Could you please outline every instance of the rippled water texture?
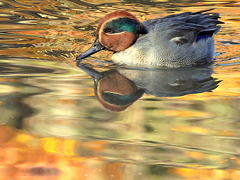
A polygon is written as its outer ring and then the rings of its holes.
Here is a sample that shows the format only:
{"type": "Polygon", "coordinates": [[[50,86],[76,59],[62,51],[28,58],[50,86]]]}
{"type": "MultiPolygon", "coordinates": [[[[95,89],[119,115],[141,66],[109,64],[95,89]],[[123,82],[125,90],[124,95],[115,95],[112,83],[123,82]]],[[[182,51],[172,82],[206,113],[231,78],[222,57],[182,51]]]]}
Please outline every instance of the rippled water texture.
{"type": "Polygon", "coordinates": [[[240,98],[240,75],[239,71],[240,57],[240,1],[193,1],[187,0],[183,1],[163,0],[142,1],[74,0],[50,0],[46,1],[28,0],[0,0],[0,7],[0,123],[0,180],[30,180],[34,179],[55,180],[160,180],[240,180],[240,174],[240,98]],[[216,36],[216,59],[211,67],[172,70],[160,69],[134,69],[125,67],[114,69],[111,61],[111,52],[103,51],[93,55],[84,61],[87,67],[77,67],[73,61],[77,55],[86,50],[94,40],[94,31],[99,20],[107,14],[119,9],[129,11],[142,21],[180,12],[195,11],[214,8],[213,12],[219,12],[225,24],[216,36]],[[108,91],[114,92],[121,82],[131,90],[122,89],[123,96],[117,96],[109,93],[103,94],[97,90],[106,82],[111,82],[115,85],[108,91]],[[122,101],[114,104],[110,97],[122,101]],[[119,81],[112,81],[110,77],[116,77],[119,81]]]}

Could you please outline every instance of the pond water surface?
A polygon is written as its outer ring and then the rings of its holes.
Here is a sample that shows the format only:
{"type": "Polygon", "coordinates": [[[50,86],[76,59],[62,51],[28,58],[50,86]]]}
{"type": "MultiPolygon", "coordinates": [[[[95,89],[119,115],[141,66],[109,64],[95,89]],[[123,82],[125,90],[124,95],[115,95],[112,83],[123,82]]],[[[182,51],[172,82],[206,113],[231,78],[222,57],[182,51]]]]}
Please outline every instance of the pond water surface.
{"type": "MultiPolygon", "coordinates": [[[[188,0],[184,1],[166,0],[139,1],[77,0],[0,0],[0,107],[0,180],[26,180],[30,179],[63,180],[175,180],[240,180],[240,175],[240,29],[240,1],[188,0]],[[85,66],[78,67],[74,61],[77,55],[87,49],[94,40],[94,31],[99,20],[107,14],[116,10],[126,10],[135,15],[142,21],[180,12],[204,10],[214,8],[213,12],[219,12],[225,24],[215,37],[216,43],[216,58],[213,65],[209,67],[167,70],[163,68],[155,69],[140,69],[125,67],[115,67],[111,62],[111,52],[102,51],[84,60],[85,66]],[[96,98],[101,78],[108,81],[110,76],[124,80],[124,86],[129,87],[131,98],[113,96],[113,98],[124,100],[114,104],[109,93],[96,98]]],[[[122,86],[121,81],[113,81],[113,87],[122,86]]],[[[110,92],[115,92],[115,88],[110,88],[110,92]]]]}

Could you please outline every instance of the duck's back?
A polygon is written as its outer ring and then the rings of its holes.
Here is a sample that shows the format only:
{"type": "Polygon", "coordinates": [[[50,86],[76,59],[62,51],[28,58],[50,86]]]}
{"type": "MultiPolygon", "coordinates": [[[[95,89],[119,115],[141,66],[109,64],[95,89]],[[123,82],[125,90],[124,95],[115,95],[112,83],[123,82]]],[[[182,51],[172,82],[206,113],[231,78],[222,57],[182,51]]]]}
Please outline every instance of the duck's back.
{"type": "Polygon", "coordinates": [[[140,36],[134,44],[124,51],[118,52],[113,55],[113,62],[134,66],[142,66],[146,67],[153,66],[181,67],[185,66],[210,63],[213,59],[214,47],[213,35],[220,29],[220,26],[216,26],[222,21],[218,21],[219,15],[217,14],[202,14],[201,12],[193,13],[188,12],[179,14],[167,16],[163,18],[148,20],[143,23],[147,30],[146,34],[140,36]]]}

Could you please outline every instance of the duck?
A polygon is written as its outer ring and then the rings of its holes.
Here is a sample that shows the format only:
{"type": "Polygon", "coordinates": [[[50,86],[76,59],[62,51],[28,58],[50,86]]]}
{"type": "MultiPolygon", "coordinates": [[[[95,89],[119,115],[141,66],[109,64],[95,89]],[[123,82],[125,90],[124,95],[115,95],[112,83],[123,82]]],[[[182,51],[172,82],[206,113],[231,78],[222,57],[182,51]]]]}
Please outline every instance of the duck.
{"type": "Polygon", "coordinates": [[[77,62],[79,62],[93,54],[103,50],[113,51],[112,60],[115,64],[137,67],[182,67],[195,66],[212,63],[214,54],[214,36],[222,27],[218,24],[223,24],[223,22],[217,19],[221,18],[218,13],[209,13],[212,9],[207,10],[192,12],[187,12],[169,15],[161,18],[152,19],[141,22],[133,15],[126,11],[119,10],[106,15],[105,17],[101,19],[96,29],[96,39],[90,48],[75,58],[77,62]]]}

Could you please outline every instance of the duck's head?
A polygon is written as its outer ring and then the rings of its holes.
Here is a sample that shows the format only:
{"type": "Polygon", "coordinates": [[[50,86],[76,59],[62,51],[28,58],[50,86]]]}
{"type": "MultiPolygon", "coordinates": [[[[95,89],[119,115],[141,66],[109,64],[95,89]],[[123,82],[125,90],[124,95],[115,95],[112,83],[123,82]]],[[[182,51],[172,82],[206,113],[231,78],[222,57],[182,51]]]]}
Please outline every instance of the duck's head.
{"type": "Polygon", "coordinates": [[[126,49],[132,45],[137,39],[139,35],[140,34],[144,34],[146,33],[146,29],[144,26],[136,17],[129,13],[125,11],[116,11],[114,12],[109,14],[104,17],[99,23],[96,32],[96,39],[92,46],[86,51],[77,57],[77,61],[85,58],[97,52],[106,49],[104,50],[109,50],[114,52],[118,52],[126,49]]]}

